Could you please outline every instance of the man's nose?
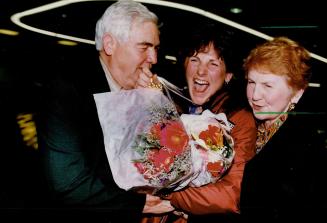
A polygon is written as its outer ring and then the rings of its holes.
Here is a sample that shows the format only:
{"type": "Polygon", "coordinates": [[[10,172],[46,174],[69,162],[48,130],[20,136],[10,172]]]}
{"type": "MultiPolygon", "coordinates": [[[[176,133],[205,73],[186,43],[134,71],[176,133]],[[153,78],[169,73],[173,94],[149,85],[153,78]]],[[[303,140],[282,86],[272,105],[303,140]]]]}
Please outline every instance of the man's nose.
{"type": "Polygon", "coordinates": [[[157,62],[157,51],[153,48],[149,48],[147,58],[147,62],[148,62],[152,64],[156,64],[157,62]]]}

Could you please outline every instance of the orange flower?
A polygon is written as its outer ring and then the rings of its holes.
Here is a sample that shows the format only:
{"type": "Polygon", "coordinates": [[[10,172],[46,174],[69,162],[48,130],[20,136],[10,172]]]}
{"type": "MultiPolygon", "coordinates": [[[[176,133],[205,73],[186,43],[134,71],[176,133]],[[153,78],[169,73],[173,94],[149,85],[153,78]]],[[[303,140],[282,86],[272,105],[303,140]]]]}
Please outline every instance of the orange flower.
{"type": "Polygon", "coordinates": [[[201,132],[199,136],[199,138],[203,140],[211,149],[215,150],[220,148],[224,146],[223,141],[223,133],[221,129],[219,127],[215,126],[209,125],[207,130],[201,132]]]}
{"type": "Polygon", "coordinates": [[[178,122],[170,122],[166,124],[165,128],[162,129],[160,136],[160,144],[165,147],[171,149],[174,154],[177,155],[183,152],[188,143],[189,138],[183,127],[182,123],[178,122]]]}

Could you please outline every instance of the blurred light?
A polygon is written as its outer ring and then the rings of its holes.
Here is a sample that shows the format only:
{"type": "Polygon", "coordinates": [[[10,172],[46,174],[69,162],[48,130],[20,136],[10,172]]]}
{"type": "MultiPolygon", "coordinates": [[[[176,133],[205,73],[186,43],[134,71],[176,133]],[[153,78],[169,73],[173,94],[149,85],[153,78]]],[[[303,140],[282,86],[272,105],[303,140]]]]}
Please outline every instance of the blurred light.
{"type": "Polygon", "coordinates": [[[57,8],[74,3],[76,3],[86,1],[93,1],[91,0],[62,0],[60,1],[59,1],[47,4],[18,13],[15,14],[10,17],[11,21],[17,25],[23,28],[28,30],[46,35],[64,39],[80,42],[90,44],[95,44],[95,42],[90,40],[85,39],[62,34],[49,31],[33,27],[22,22],[21,23],[21,18],[28,16],[33,15],[53,9],[57,8]]]}
{"type": "Polygon", "coordinates": [[[15,36],[19,35],[19,32],[11,30],[5,29],[0,29],[0,34],[8,35],[11,36],[15,36]]]}
{"type": "Polygon", "coordinates": [[[165,59],[173,61],[177,61],[177,58],[175,56],[165,55],[165,59]]]}
{"type": "Polygon", "coordinates": [[[320,84],[318,83],[309,83],[309,87],[320,87],[320,84]]]}
{"type": "Polygon", "coordinates": [[[37,137],[36,126],[34,121],[33,114],[29,113],[22,113],[17,115],[16,119],[20,129],[20,132],[26,145],[35,149],[36,151],[38,148],[38,142],[37,137]]]}
{"type": "MultiPolygon", "coordinates": [[[[75,3],[83,2],[98,1],[100,0],[63,0],[47,4],[21,12],[13,14],[11,17],[12,22],[19,26],[28,30],[46,35],[52,36],[56,37],[70,40],[80,42],[91,44],[95,44],[94,41],[76,37],[66,35],[45,30],[30,26],[22,22],[21,19],[24,17],[37,14],[43,12],[75,3]]],[[[156,5],[169,7],[186,11],[203,16],[222,23],[251,34],[271,41],[272,37],[270,36],[235,22],[220,16],[196,7],[173,2],[157,0],[133,0],[135,1],[143,3],[156,5]]]]}
{"type": "Polygon", "coordinates": [[[235,14],[239,14],[242,13],[243,10],[241,8],[233,7],[235,8],[231,8],[230,11],[231,12],[235,14]]]}
{"type": "MultiPolygon", "coordinates": [[[[11,16],[11,21],[17,25],[28,30],[47,35],[79,42],[90,44],[95,44],[95,42],[91,40],[80,38],[62,34],[49,31],[33,27],[21,22],[21,18],[39,13],[60,7],[74,3],[82,2],[99,1],[101,0],[63,0],[59,1],[40,6],[32,9],[17,13],[11,16]]],[[[143,3],[169,7],[186,11],[201,15],[203,16],[222,23],[235,28],[267,40],[272,40],[273,37],[253,29],[230,20],[220,16],[196,7],[173,2],[158,0],[133,0],[135,1],[143,3]]],[[[327,64],[327,58],[318,55],[310,52],[310,56],[327,64]]]]}
{"type": "Polygon", "coordinates": [[[76,46],[77,44],[77,42],[66,40],[59,40],[58,43],[59,44],[67,46],[76,46]]]}

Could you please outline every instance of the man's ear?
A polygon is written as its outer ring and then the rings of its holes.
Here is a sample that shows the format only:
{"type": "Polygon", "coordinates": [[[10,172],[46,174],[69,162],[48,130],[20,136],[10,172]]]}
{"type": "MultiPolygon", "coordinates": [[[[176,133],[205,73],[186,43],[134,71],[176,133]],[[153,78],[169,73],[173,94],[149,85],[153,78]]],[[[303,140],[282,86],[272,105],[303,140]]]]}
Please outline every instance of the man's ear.
{"type": "Polygon", "coordinates": [[[227,74],[226,72],[225,81],[227,84],[228,84],[232,78],[233,77],[233,73],[229,72],[227,74]]]}
{"type": "Polygon", "coordinates": [[[296,93],[295,91],[295,95],[292,97],[291,102],[292,103],[296,103],[294,104],[298,103],[299,100],[302,96],[304,92],[304,89],[302,89],[298,90],[296,93]]]}
{"type": "Polygon", "coordinates": [[[116,45],[116,41],[114,37],[111,35],[112,34],[106,33],[103,38],[103,48],[106,54],[108,55],[112,55],[116,45]]]}

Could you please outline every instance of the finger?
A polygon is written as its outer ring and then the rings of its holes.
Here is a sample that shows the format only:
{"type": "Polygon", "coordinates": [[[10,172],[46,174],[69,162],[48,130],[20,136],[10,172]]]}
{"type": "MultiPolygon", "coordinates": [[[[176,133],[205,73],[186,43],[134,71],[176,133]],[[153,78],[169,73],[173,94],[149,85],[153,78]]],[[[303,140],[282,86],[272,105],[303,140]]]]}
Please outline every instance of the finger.
{"type": "Polygon", "coordinates": [[[148,86],[148,82],[143,80],[138,80],[136,83],[136,88],[147,88],[148,86]]]}
{"type": "Polygon", "coordinates": [[[157,74],[153,74],[152,79],[155,84],[160,84],[159,78],[158,78],[157,74]]]}
{"type": "Polygon", "coordinates": [[[143,72],[140,72],[138,79],[136,82],[136,88],[145,88],[151,83],[151,79],[143,72]]]}
{"type": "Polygon", "coordinates": [[[152,79],[153,75],[149,77],[148,74],[147,74],[143,72],[142,72],[139,74],[139,78],[138,79],[143,82],[148,83],[150,83],[151,79],[152,79]]]}
{"type": "Polygon", "coordinates": [[[188,215],[185,213],[181,211],[175,211],[177,210],[173,211],[173,214],[177,216],[183,217],[184,219],[188,219],[188,215]]]}
{"type": "Polygon", "coordinates": [[[138,79],[136,83],[136,87],[140,87],[144,88],[149,86],[153,81],[151,78],[153,77],[153,75],[149,70],[144,68],[145,69],[141,69],[141,73],[140,71],[138,79]]]}
{"type": "Polygon", "coordinates": [[[153,74],[148,67],[143,67],[142,70],[143,73],[147,75],[146,76],[149,78],[152,78],[153,76],[153,74]]]}

